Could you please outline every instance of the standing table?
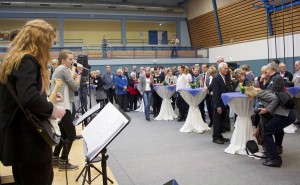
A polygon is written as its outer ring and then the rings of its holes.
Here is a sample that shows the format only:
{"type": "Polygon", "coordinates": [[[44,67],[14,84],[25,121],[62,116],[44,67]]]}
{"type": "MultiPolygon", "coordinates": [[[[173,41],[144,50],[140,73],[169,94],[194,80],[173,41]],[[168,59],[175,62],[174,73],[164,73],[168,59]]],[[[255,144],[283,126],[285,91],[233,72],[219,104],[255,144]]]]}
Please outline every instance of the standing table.
{"type": "Polygon", "coordinates": [[[186,121],[180,130],[180,132],[191,132],[202,133],[207,130],[211,130],[208,126],[203,120],[198,106],[201,102],[206,97],[207,93],[206,89],[200,88],[193,89],[191,88],[187,88],[183,89],[180,89],[179,92],[182,97],[186,102],[189,106],[189,109],[186,121]]]}
{"type": "Polygon", "coordinates": [[[173,120],[177,118],[178,117],[175,113],[173,109],[171,104],[172,102],[171,98],[175,92],[176,86],[174,85],[163,86],[161,85],[156,85],[155,84],[154,89],[161,98],[163,99],[160,111],[158,115],[154,120],[173,120]]]}
{"type": "Polygon", "coordinates": [[[230,144],[225,150],[226,153],[233,154],[237,154],[246,155],[246,142],[252,138],[253,136],[253,128],[251,119],[251,115],[252,115],[254,111],[253,108],[253,101],[250,101],[248,97],[244,94],[242,94],[239,92],[235,92],[231,93],[223,93],[221,97],[225,105],[227,105],[228,104],[230,108],[237,116],[235,123],[233,134],[231,138],[230,144]]]}

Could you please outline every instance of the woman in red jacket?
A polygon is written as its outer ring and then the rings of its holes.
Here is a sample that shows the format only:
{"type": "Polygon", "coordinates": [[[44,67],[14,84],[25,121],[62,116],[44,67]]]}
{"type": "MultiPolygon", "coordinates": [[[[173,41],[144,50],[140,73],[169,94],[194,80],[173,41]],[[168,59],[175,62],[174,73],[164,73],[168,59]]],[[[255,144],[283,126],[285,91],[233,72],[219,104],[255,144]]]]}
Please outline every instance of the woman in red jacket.
{"type": "Polygon", "coordinates": [[[136,75],[133,71],[130,75],[130,78],[128,82],[129,98],[129,109],[131,110],[135,110],[137,109],[137,105],[138,93],[139,93],[136,87],[138,82],[137,78],[136,80],[136,75]]]}

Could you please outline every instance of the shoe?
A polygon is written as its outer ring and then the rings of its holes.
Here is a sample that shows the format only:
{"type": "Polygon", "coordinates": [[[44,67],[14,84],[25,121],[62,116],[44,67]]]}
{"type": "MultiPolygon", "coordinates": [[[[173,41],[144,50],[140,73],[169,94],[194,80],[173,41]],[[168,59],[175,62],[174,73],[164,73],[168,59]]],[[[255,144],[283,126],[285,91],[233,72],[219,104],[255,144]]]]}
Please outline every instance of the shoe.
{"type": "Polygon", "coordinates": [[[278,154],[282,154],[283,152],[283,147],[281,146],[276,145],[276,147],[278,154]]]}
{"type": "Polygon", "coordinates": [[[224,142],[229,142],[231,140],[227,138],[221,138],[220,140],[224,142]]]}
{"type": "Polygon", "coordinates": [[[52,161],[53,167],[59,167],[59,163],[60,159],[58,156],[52,156],[52,161]]]}
{"type": "Polygon", "coordinates": [[[124,109],[124,112],[131,112],[127,109],[124,109]]]}
{"type": "Polygon", "coordinates": [[[211,121],[208,126],[208,127],[212,127],[213,123],[211,121]]]}
{"type": "Polygon", "coordinates": [[[176,121],[181,122],[186,120],[184,118],[180,118],[176,121]]]}
{"type": "Polygon", "coordinates": [[[273,167],[281,167],[282,163],[282,161],[278,159],[274,159],[272,160],[268,160],[263,163],[264,166],[273,167]]]}
{"type": "Polygon", "coordinates": [[[227,129],[225,130],[230,132],[232,130],[229,128],[225,128],[227,129]]]}
{"type": "Polygon", "coordinates": [[[147,117],[146,120],[149,121],[150,121],[150,117],[147,117]]]}
{"type": "Polygon", "coordinates": [[[225,142],[220,139],[216,139],[218,140],[213,140],[213,143],[220,144],[225,144],[223,143],[225,142]]]}
{"type": "Polygon", "coordinates": [[[72,165],[71,162],[70,164],[68,160],[60,160],[59,165],[59,171],[68,170],[77,170],[78,169],[78,165],[72,165]]]}

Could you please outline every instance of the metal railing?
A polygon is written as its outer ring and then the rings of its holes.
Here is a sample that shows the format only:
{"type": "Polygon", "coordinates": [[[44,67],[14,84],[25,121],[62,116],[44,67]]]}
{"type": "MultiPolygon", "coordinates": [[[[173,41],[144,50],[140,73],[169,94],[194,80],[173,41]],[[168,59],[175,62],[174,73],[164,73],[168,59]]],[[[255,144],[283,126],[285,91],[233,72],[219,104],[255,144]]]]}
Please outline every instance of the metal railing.
{"type": "MultiPolygon", "coordinates": [[[[83,53],[88,54],[90,59],[101,59],[105,58],[114,59],[120,59],[125,58],[123,59],[153,58],[157,59],[158,58],[209,58],[209,52],[208,48],[204,48],[182,47],[176,47],[177,56],[172,56],[171,53],[174,48],[173,46],[163,45],[159,46],[155,45],[131,46],[111,45],[103,50],[100,44],[96,44],[94,43],[87,46],[79,45],[66,45],[63,47],[56,45],[51,48],[52,55],[57,55],[57,53],[63,49],[67,49],[75,52],[75,55],[83,53]],[[102,54],[106,51],[106,57],[102,54]]],[[[8,50],[8,46],[0,46],[0,54],[2,54],[1,59],[8,50]]]]}

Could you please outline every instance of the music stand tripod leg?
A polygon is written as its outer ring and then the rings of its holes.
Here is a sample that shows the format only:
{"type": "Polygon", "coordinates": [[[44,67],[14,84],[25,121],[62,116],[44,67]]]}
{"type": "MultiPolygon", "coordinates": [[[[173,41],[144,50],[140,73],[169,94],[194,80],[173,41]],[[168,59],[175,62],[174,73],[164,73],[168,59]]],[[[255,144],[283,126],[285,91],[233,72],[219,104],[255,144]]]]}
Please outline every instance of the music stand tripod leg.
{"type": "MultiPolygon", "coordinates": [[[[103,174],[98,168],[93,165],[90,166],[95,169],[100,175],[104,175],[103,174]]],[[[115,183],[108,177],[107,176],[107,180],[112,184],[115,183]]]]}
{"type": "Polygon", "coordinates": [[[108,185],[107,182],[108,181],[112,183],[113,184],[114,182],[110,180],[107,176],[107,168],[106,170],[107,165],[106,161],[108,157],[106,154],[107,149],[105,147],[101,152],[101,158],[102,158],[101,162],[103,178],[103,185],[108,185]]]}
{"type": "Polygon", "coordinates": [[[86,168],[86,164],[85,166],[82,170],[78,176],[75,181],[78,182],[79,179],[83,173],[84,171],[85,173],[86,168]]]}

